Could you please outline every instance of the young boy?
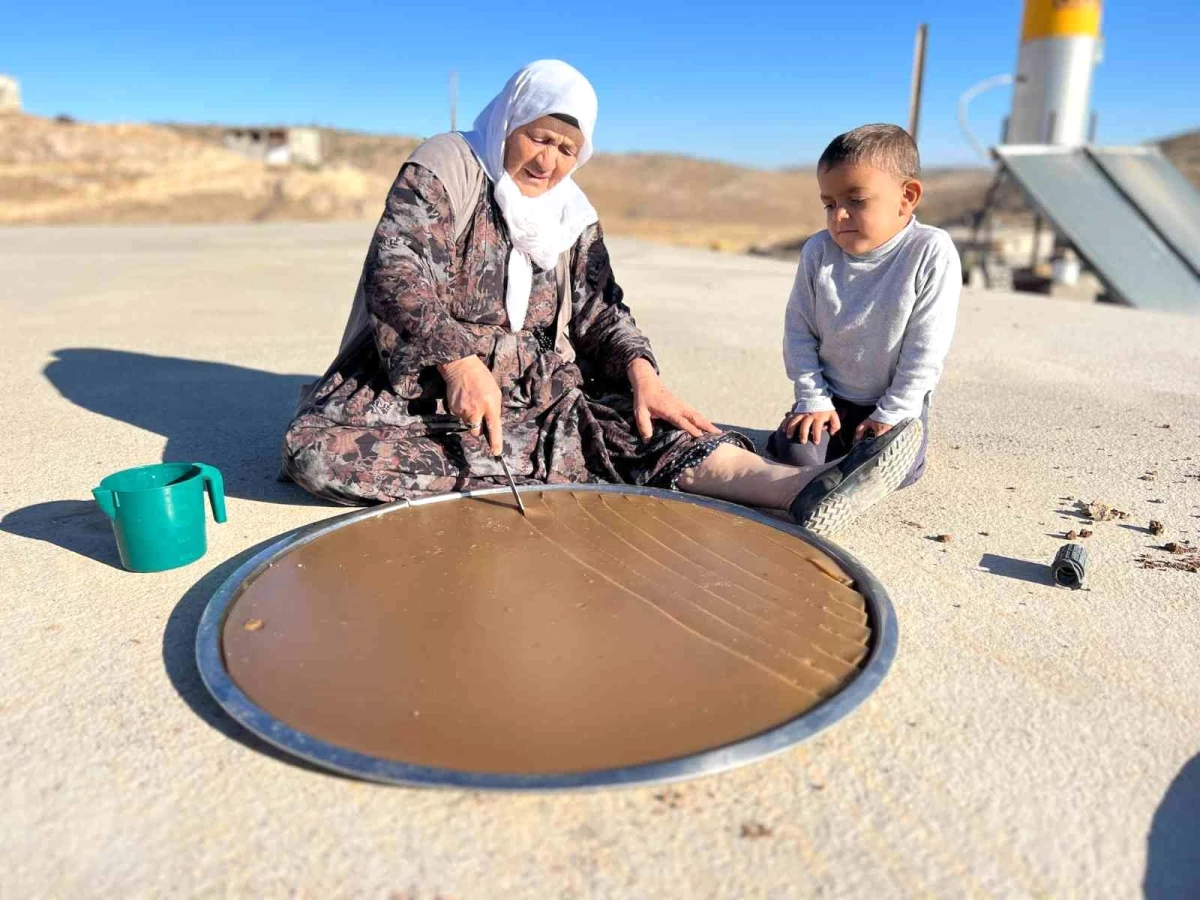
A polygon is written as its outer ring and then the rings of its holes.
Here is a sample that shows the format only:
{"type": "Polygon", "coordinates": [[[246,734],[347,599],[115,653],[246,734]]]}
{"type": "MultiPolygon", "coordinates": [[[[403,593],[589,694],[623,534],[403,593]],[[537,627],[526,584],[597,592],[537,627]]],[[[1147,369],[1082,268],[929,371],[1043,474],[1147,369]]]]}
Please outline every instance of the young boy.
{"type": "Polygon", "coordinates": [[[844,457],[813,480],[797,497],[791,512],[798,523],[823,534],[835,531],[893,490],[914,483],[924,471],[929,397],[938,382],[953,334],[962,279],[958,254],[947,232],[917,222],[913,214],[922,196],[917,147],[907,132],[891,124],[865,125],[834,138],[818,161],[817,176],[828,228],[806,241],[786,313],[783,350],[787,375],[794,382],[795,403],[767,444],[767,455],[797,466],[817,466],[844,457]]]}

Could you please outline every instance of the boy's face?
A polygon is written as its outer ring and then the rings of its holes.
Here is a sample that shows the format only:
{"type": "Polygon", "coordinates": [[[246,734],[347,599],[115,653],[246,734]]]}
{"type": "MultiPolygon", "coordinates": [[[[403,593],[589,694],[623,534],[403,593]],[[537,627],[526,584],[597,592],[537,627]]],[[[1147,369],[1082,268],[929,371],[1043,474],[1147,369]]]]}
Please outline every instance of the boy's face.
{"type": "Polygon", "coordinates": [[[869,165],[843,164],[818,171],[818,183],[826,214],[827,228],[837,245],[846,252],[856,255],[866,254],[890,240],[908,223],[921,197],[922,187],[918,180],[902,178],[869,165]]]}

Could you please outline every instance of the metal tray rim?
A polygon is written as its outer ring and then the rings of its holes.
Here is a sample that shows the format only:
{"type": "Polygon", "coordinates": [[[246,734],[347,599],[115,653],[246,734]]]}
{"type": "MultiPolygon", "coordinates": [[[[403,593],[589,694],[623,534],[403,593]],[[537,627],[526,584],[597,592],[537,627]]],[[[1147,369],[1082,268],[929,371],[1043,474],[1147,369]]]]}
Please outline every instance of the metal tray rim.
{"type": "Polygon", "coordinates": [[[860,672],[841,690],[806,712],[771,729],[728,744],[678,758],[618,768],[575,773],[529,774],[471,772],[416,765],[367,755],[312,737],[279,721],[257,705],[233,682],[225,667],[220,639],[226,616],[241,587],[279,557],[334,530],[370,518],[402,512],[408,508],[475,497],[512,494],[507,487],[441,495],[414,501],[404,500],[338,515],[286,534],[241,565],[219,587],[206,606],[196,634],[196,659],[202,682],[225,712],[243,727],[279,749],[319,767],[373,782],[412,786],[509,791],[542,791],[658,784],[722,772],[778,754],[844,718],[880,685],[894,659],[898,644],[898,631],[893,607],[884,586],[852,555],[832,542],[799,527],[728,502],[661,489],[605,484],[526,485],[518,489],[524,493],[565,490],[645,495],[722,510],[796,536],[823,550],[847,571],[864,597],[872,632],[871,648],[860,672]]]}

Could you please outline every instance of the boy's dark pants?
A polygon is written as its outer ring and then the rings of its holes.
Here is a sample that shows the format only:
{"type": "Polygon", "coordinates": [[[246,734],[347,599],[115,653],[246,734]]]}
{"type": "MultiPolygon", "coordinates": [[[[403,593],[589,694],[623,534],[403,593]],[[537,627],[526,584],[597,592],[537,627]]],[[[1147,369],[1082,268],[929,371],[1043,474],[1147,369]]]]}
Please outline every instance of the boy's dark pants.
{"type": "MultiPolygon", "coordinates": [[[[800,467],[820,465],[846,455],[852,447],[855,432],[859,425],[868,418],[876,406],[864,406],[833,396],[833,403],[840,420],[840,429],[836,435],[830,436],[827,431],[822,431],[819,443],[810,442],[802,444],[797,440],[788,438],[781,429],[771,434],[766,445],[766,455],[777,461],[800,467]]],[[[900,487],[905,488],[917,482],[925,471],[928,440],[928,421],[929,399],[927,395],[920,417],[923,428],[921,447],[912,468],[900,487]]]]}

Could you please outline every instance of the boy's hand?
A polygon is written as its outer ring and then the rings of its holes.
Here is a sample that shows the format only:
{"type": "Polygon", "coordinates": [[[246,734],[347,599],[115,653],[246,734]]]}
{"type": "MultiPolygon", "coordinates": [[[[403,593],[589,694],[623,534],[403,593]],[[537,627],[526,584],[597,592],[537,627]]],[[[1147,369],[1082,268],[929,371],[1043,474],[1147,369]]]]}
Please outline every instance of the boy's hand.
{"type": "Polygon", "coordinates": [[[810,436],[813,443],[819,443],[822,430],[826,428],[831,436],[837,433],[841,427],[840,419],[836,411],[829,410],[810,413],[795,413],[785,417],[781,424],[781,428],[789,439],[796,440],[802,444],[808,443],[810,436]]]}
{"type": "Polygon", "coordinates": [[[893,426],[876,421],[872,419],[868,418],[861,423],[855,431],[854,440],[856,442],[869,435],[874,436],[879,436],[891,430],[893,426]]]}

